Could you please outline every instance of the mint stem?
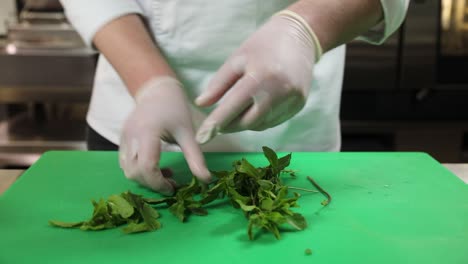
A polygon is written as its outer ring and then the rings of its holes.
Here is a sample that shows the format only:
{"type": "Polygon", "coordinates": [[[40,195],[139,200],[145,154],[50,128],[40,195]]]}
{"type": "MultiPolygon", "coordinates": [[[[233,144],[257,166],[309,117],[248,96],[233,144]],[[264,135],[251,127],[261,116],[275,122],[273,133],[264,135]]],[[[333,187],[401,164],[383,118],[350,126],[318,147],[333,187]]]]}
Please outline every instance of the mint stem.
{"type": "Polygon", "coordinates": [[[328,199],[321,202],[323,203],[320,203],[324,206],[327,206],[332,200],[332,199],[331,195],[320,186],[312,177],[308,176],[307,177],[307,178],[322,194],[328,199]]]}
{"type": "Polygon", "coordinates": [[[318,193],[319,191],[307,189],[296,187],[294,187],[288,186],[288,189],[303,191],[308,192],[314,193],[318,193]]]}

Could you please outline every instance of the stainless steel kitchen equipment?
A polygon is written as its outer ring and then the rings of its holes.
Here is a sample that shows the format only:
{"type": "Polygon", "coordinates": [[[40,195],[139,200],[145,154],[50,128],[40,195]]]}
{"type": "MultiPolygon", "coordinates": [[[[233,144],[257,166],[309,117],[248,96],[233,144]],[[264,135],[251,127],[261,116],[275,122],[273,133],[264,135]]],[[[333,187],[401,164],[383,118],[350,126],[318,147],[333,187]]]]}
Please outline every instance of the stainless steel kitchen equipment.
{"type": "Polygon", "coordinates": [[[403,53],[402,60],[404,64],[402,71],[401,85],[403,89],[417,89],[423,81],[425,89],[437,91],[445,91],[468,90],[468,75],[466,74],[468,70],[468,1],[464,0],[454,0],[428,1],[417,1],[411,6],[406,24],[406,29],[403,36],[405,40],[402,49],[403,53]]]}
{"type": "Polygon", "coordinates": [[[358,138],[358,147],[364,144],[370,144],[374,150],[412,150],[427,151],[440,160],[448,162],[466,161],[468,157],[468,113],[465,109],[468,95],[468,0],[413,0],[410,4],[406,20],[400,31],[394,35],[388,45],[396,44],[384,52],[373,52],[377,48],[357,45],[349,45],[348,58],[341,113],[343,126],[345,149],[357,149],[355,146],[347,148],[346,143],[354,137],[358,138]],[[384,69],[395,69],[387,72],[395,79],[385,78],[378,74],[384,69]],[[360,141],[375,139],[375,143],[364,143],[360,141]]]}
{"type": "Polygon", "coordinates": [[[16,1],[14,0],[1,0],[0,3],[0,37],[6,35],[7,33],[8,26],[16,23],[17,21],[16,1]]]}
{"type": "Polygon", "coordinates": [[[58,1],[21,1],[17,3],[20,8],[17,14],[18,22],[8,25],[8,35],[1,40],[0,51],[0,103],[3,108],[0,113],[0,166],[15,167],[26,167],[33,163],[43,152],[52,149],[84,149],[85,115],[94,77],[94,72],[97,56],[97,52],[85,46],[78,34],[68,22],[58,1]]]}

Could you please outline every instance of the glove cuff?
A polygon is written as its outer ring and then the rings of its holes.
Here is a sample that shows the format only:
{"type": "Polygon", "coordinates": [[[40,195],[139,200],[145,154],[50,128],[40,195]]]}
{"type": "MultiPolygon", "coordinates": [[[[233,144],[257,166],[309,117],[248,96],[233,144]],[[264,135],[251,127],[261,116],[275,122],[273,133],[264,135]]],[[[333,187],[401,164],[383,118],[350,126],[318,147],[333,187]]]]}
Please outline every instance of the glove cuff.
{"type": "Polygon", "coordinates": [[[316,62],[318,62],[323,54],[323,50],[319,41],[315,33],[305,20],[298,14],[292,11],[286,9],[281,11],[280,11],[273,16],[280,16],[290,20],[298,24],[305,29],[306,32],[309,36],[315,47],[315,56],[316,62]]]}
{"type": "Polygon", "coordinates": [[[182,87],[182,85],[178,80],[174,78],[169,76],[164,76],[166,77],[156,77],[152,78],[147,81],[139,88],[134,97],[135,100],[137,104],[141,102],[146,98],[154,94],[154,93],[158,93],[160,89],[164,86],[165,87],[172,87],[176,86],[178,87],[182,87]]]}

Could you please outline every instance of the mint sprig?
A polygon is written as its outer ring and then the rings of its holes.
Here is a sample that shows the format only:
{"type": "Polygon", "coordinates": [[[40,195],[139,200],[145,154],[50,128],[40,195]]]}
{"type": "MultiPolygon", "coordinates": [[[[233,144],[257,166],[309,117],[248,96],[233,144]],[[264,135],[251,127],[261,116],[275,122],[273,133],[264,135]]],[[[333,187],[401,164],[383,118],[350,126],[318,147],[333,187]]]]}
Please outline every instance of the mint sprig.
{"type": "Polygon", "coordinates": [[[296,171],[288,169],[292,155],[288,154],[279,158],[273,150],[267,147],[263,147],[263,153],[270,165],[264,167],[256,167],[244,158],[233,163],[233,169],[229,171],[211,171],[215,179],[210,185],[201,184],[194,176],[189,184],[178,189],[174,196],[161,198],[146,198],[128,191],[118,195],[112,195],[106,200],[93,201],[94,211],[90,220],[72,223],[68,223],[57,221],[48,221],[53,226],[68,228],[79,228],[83,230],[101,230],[126,225],[122,230],[126,233],[153,231],[159,229],[161,225],[158,220],[159,214],[155,208],[164,205],[175,216],[184,223],[191,214],[203,216],[209,214],[204,206],[218,199],[228,199],[233,207],[239,209],[248,220],[247,231],[249,239],[253,240],[255,236],[254,231],[258,229],[265,230],[272,233],[277,239],[281,238],[280,231],[283,225],[288,225],[296,230],[304,230],[307,226],[307,221],[300,213],[294,212],[293,208],[299,207],[297,202],[301,195],[295,191],[291,196],[288,190],[293,190],[320,193],[324,194],[328,199],[321,203],[325,206],[331,202],[331,196],[310,177],[307,178],[319,191],[287,186],[282,183],[281,175],[287,174],[296,179],[296,171]]]}

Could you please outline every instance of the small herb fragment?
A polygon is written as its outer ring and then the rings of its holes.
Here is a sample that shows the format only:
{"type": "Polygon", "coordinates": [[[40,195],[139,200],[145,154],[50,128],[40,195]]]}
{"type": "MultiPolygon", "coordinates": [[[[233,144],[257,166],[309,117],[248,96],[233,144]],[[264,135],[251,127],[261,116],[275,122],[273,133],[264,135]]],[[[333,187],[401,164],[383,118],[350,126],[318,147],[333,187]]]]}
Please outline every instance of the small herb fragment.
{"type": "Polygon", "coordinates": [[[305,250],[305,254],[307,255],[311,255],[312,254],[312,250],[308,248],[305,250]]]}

